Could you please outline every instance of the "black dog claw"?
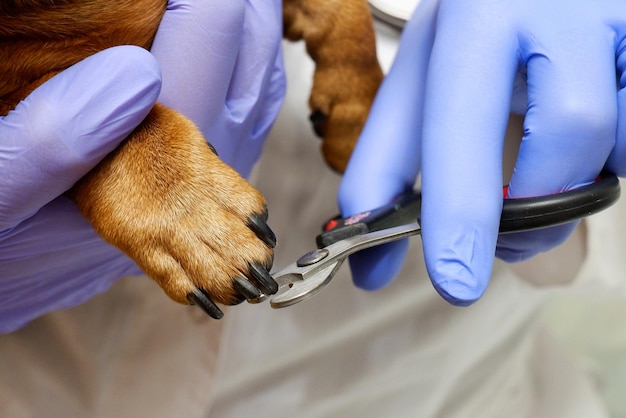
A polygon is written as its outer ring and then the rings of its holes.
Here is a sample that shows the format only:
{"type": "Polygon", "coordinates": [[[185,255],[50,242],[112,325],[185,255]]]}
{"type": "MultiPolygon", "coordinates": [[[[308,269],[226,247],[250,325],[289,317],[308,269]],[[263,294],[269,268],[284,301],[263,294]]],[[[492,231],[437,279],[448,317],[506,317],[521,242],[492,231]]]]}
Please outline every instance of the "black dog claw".
{"type": "Polygon", "coordinates": [[[199,306],[203,311],[213,318],[218,320],[223,317],[223,313],[213,301],[200,289],[197,289],[187,295],[188,300],[194,304],[199,306]]]}
{"type": "Polygon", "coordinates": [[[258,284],[260,288],[266,295],[270,295],[274,294],[278,292],[278,285],[277,283],[263,266],[257,263],[249,264],[249,270],[250,274],[255,280],[258,284]]]}
{"type": "Polygon", "coordinates": [[[314,132],[318,137],[322,138],[324,137],[325,125],[327,118],[325,114],[318,110],[316,110],[310,114],[309,119],[312,124],[314,132]]]}
{"type": "Polygon", "coordinates": [[[217,151],[213,145],[208,142],[206,142],[209,147],[213,153],[217,156],[219,156],[217,152],[217,151]]]}
{"type": "Polygon", "coordinates": [[[276,244],[276,237],[273,231],[269,227],[266,222],[267,216],[266,214],[253,214],[248,220],[248,227],[254,231],[257,236],[271,248],[275,248],[276,244]]]}
{"type": "Polygon", "coordinates": [[[247,299],[255,299],[261,296],[261,292],[253,285],[248,281],[240,277],[234,278],[233,286],[236,291],[242,295],[247,299]]]}

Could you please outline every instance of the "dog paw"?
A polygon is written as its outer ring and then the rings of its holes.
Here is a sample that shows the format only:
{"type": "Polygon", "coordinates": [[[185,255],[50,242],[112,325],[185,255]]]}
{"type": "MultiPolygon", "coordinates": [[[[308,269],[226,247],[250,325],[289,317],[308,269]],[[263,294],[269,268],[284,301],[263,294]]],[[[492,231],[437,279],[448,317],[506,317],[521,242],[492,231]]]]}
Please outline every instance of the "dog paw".
{"type": "Polygon", "coordinates": [[[314,131],[322,140],[322,153],[329,166],[340,173],[344,171],[369,113],[375,95],[383,77],[382,71],[375,60],[366,66],[354,61],[343,65],[339,62],[325,66],[318,63],[314,76],[314,81],[309,100],[309,106],[311,110],[310,120],[314,131]]]}
{"type": "Polygon", "coordinates": [[[101,236],[131,257],[144,272],[158,283],[169,297],[180,303],[197,305],[214,318],[222,318],[222,312],[217,304],[232,305],[266,294],[275,294],[279,287],[270,275],[276,238],[267,224],[267,209],[263,196],[217,156],[192,122],[170,109],[157,104],[146,119],[120,147],[77,184],[70,193],[83,213],[101,236]]]}
{"type": "Polygon", "coordinates": [[[367,117],[375,95],[383,78],[383,73],[377,59],[374,25],[367,0],[319,0],[313,1],[283,0],[283,28],[285,38],[293,41],[304,40],[307,52],[315,64],[312,89],[309,97],[310,117],[314,132],[323,139],[322,153],[329,166],[340,173],[344,171],[367,117]]]}

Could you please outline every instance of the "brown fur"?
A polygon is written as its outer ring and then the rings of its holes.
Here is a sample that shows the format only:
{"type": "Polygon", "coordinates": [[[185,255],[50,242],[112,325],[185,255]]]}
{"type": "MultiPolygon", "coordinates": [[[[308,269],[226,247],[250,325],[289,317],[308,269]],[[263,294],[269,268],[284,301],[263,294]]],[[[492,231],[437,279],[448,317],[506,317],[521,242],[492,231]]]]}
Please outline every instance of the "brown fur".
{"type": "Polygon", "coordinates": [[[309,101],[309,105],[313,113],[319,112],[326,117],[320,129],[323,139],[322,152],[328,164],[334,169],[340,172],[344,171],[360,132],[369,112],[370,107],[383,75],[376,56],[375,39],[372,20],[366,1],[360,0],[343,1],[339,0],[283,0],[284,35],[288,40],[305,40],[307,51],[315,63],[314,82],[309,101]]]}
{"type": "MultiPolygon", "coordinates": [[[[177,302],[189,303],[186,296],[197,287],[205,290],[215,302],[231,304],[241,300],[231,282],[236,277],[249,277],[248,265],[254,262],[271,267],[273,252],[248,226],[249,216],[266,212],[265,202],[261,194],[218,158],[206,144],[205,138],[189,120],[177,112],[157,104],[139,127],[112,153],[68,192],[102,237],[126,253],[177,302]]],[[[5,115],[35,88],[58,72],[94,53],[114,45],[133,44],[149,49],[165,9],[166,0],[116,0],[113,5],[105,0],[3,0],[0,4],[0,115],[5,115]]],[[[309,106],[320,116],[316,127],[324,134],[323,153],[330,166],[339,171],[344,169],[382,77],[376,58],[372,23],[365,0],[284,0],[285,37],[292,40],[303,39],[316,66],[309,106]]]]}

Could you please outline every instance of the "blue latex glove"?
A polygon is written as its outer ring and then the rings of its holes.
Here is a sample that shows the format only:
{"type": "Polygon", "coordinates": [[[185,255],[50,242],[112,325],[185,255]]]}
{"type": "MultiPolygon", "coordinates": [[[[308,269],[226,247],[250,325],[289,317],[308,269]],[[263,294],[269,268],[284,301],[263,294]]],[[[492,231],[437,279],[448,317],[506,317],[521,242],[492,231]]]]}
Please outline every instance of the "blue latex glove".
{"type": "Polygon", "coordinates": [[[150,53],[137,47],[117,47],[99,53],[61,73],[42,85],[0,121],[0,246],[0,332],[12,331],[31,319],[51,310],[75,305],[108,288],[115,279],[138,270],[129,259],[99,238],[71,201],[60,196],[120,143],[149,112],[157,98],[161,86],[158,65],[150,53]]]}
{"type": "MultiPolygon", "coordinates": [[[[422,218],[424,255],[429,275],[436,290],[453,305],[468,305],[480,298],[488,284],[495,254],[508,261],[522,260],[561,243],[573,229],[573,224],[544,230],[497,237],[502,201],[502,146],[509,110],[519,110],[525,114],[525,132],[509,190],[509,197],[535,196],[560,192],[591,182],[604,166],[620,175],[626,174],[626,148],[624,141],[623,101],[626,12],[621,1],[563,0],[496,1],[492,0],[422,0],[403,33],[396,60],[380,91],[342,183],[338,199],[344,216],[379,206],[413,185],[417,173],[422,169],[422,218]],[[616,87],[616,56],[618,83],[616,87]]],[[[356,284],[372,290],[387,285],[402,264],[406,251],[406,242],[385,248],[377,248],[350,260],[356,284]]]]}
{"type": "Polygon", "coordinates": [[[159,102],[178,110],[192,119],[216,149],[221,159],[246,177],[261,154],[263,143],[280,109],[285,94],[285,81],[281,46],[282,34],[282,0],[230,0],[226,2],[206,2],[195,0],[169,0],[167,13],[160,26],[153,44],[152,51],[160,63],[163,76],[163,86],[159,102]]]}
{"type": "Polygon", "coordinates": [[[262,143],[280,107],[285,89],[280,48],[281,38],[280,3],[232,1],[215,8],[206,2],[170,1],[151,53],[136,47],[116,47],[97,54],[61,73],[38,88],[12,112],[0,120],[0,303],[0,332],[11,332],[45,312],[76,305],[105,290],[118,278],[141,272],[129,258],[100,239],[71,201],[59,196],[117,146],[145,116],[156,100],[180,110],[194,120],[216,147],[221,157],[245,175],[259,155],[262,143]]]}

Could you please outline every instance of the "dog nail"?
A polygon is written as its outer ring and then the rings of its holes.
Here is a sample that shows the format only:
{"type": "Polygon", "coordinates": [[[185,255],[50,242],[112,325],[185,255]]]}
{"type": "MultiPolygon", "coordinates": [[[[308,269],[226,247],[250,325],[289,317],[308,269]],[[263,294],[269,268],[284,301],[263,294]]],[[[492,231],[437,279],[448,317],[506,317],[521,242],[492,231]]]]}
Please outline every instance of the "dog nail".
{"type": "Polygon", "coordinates": [[[229,303],[229,305],[234,306],[238,305],[242,303],[248,299],[245,296],[241,295],[235,295],[229,303]]]}
{"type": "Polygon", "coordinates": [[[257,236],[271,248],[274,248],[276,245],[276,237],[274,233],[263,219],[263,215],[254,214],[249,218],[248,223],[249,228],[253,230],[257,236]]]}
{"type": "Polygon", "coordinates": [[[265,269],[265,270],[269,272],[272,268],[274,259],[274,255],[273,252],[269,258],[265,260],[265,262],[261,264],[265,269]]]}
{"type": "Polygon", "coordinates": [[[261,264],[257,263],[253,263],[249,265],[249,271],[251,275],[257,282],[262,291],[267,295],[271,295],[277,293],[278,289],[278,284],[261,264]]]}
{"type": "Polygon", "coordinates": [[[204,292],[199,289],[197,289],[187,295],[188,299],[194,304],[197,305],[206,313],[211,317],[215,319],[220,319],[223,317],[223,313],[217,306],[204,292]]]}
{"type": "Polygon", "coordinates": [[[207,142],[207,144],[215,155],[218,156],[220,155],[218,154],[216,149],[215,148],[211,143],[207,142]]]}
{"type": "Polygon", "coordinates": [[[317,110],[310,114],[309,119],[313,125],[313,129],[315,133],[318,137],[323,138],[324,136],[324,129],[327,118],[327,116],[319,110],[317,110]]]}
{"type": "Polygon", "coordinates": [[[261,292],[253,285],[248,281],[240,277],[234,278],[233,286],[236,291],[242,295],[247,299],[255,299],[261,296],[261,292]]]}

